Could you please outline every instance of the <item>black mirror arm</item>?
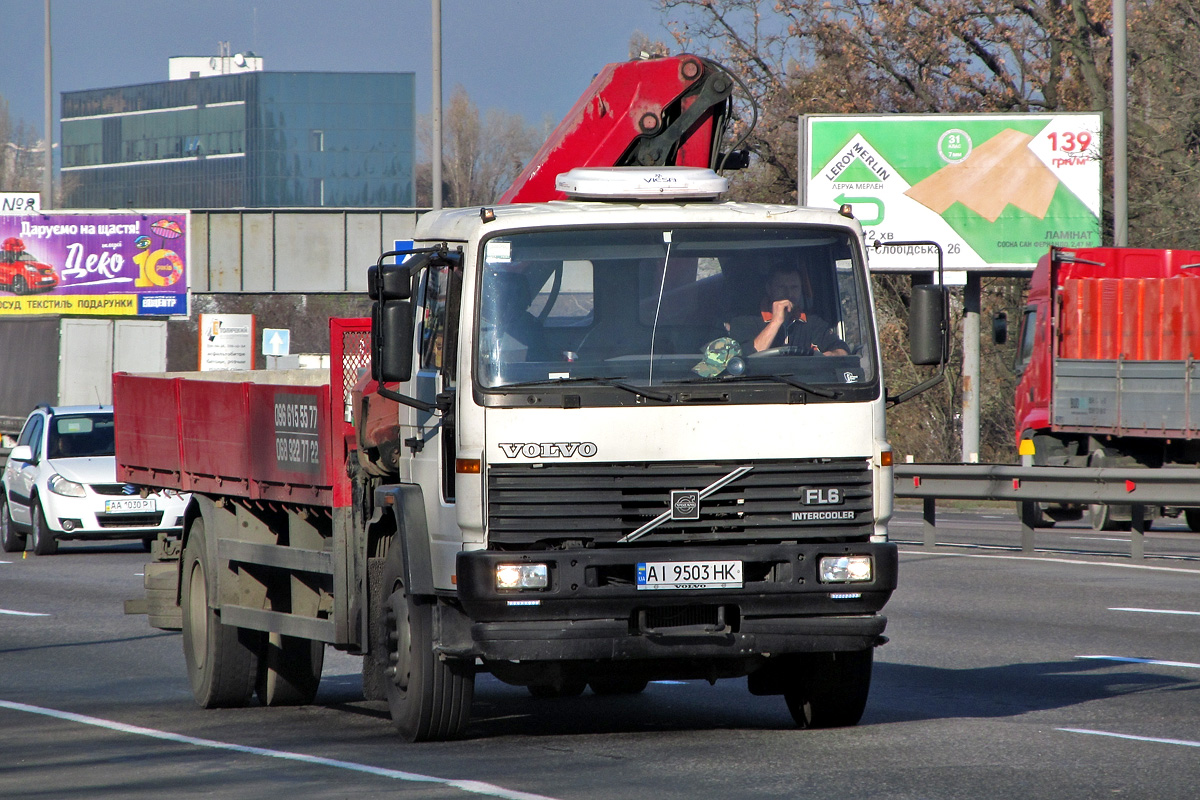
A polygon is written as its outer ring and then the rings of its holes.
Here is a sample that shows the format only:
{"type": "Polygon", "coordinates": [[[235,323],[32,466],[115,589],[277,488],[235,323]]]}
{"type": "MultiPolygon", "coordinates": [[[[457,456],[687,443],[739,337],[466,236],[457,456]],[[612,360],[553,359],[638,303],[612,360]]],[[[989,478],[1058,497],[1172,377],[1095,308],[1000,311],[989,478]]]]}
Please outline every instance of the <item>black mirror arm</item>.
{"type": "Polygon", "coordinates": [[[439,410],[439,405],[430,403],[386,389],[381,383],[376,392],[381,396],[385,398],[404,405],[409,406],[428,413],[433,413],[439,410]]]}

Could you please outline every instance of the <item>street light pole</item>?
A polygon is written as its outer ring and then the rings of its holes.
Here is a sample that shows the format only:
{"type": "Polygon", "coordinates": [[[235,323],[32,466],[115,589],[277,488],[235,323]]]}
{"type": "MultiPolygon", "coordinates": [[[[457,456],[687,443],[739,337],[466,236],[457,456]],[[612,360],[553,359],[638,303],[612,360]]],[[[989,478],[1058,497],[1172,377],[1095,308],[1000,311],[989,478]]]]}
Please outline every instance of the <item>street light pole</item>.
{"type": "Polygon", "coordinates": [[[432,207],[435,211],[443,207],[442,187],[442,45],[441,24],[441,0],[432,0],[432,129],[431,175],[432,191],[432,207]]]}
{"type": "Polygon", "coordinates": [[[1112,116],[1113,136],[1113,244],[1122,248],[1128,244],[1128,172],[1127,149],[1127,25],[1125,0],[1113,0],[1112,10],[1113,24],[1113,102],[1112,116]]]}
{"type": "Polygon", "coordinates": [[[45,33],[44,48],[44,158],[42,184],[41,209],[53,208],[53,181],[52,126],[53,122],[52,87],[51,21],[50,0],[44,0],[44,29],[45,33]]]}

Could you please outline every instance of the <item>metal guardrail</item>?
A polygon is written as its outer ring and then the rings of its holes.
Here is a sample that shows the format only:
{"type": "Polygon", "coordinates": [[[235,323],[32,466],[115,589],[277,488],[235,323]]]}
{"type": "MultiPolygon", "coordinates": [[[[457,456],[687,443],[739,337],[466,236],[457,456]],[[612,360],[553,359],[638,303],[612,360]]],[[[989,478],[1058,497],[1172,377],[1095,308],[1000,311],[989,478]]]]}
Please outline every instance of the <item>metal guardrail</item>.
{"type": "Polygon", "coordinates": [[[1022,552],[1034,552],[1034,503],[1040,501],[1087,504],[1118,504],[1131,506],[1131,559],[1144,559],[1145,510],[1147,506],[1200,507],[1200,468],[1170,468],[1156,469],[1042,467],[989,464],[905,464],[894,467],[895,496],[923,499],[924,545],[931,548],[936,542],[936,499],[1012,501],[1020,505],[1022,552]]]}

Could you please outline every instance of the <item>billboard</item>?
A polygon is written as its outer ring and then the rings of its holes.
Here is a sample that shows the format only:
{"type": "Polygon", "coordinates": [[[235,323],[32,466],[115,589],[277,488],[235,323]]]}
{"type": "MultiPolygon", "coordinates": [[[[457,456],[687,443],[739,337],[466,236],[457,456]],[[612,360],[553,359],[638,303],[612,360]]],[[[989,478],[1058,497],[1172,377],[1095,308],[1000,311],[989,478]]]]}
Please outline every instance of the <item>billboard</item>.
{"type": "Polygon", "coordinates": [[[189,219],[188,212],[143,212],[53,213],[20,216],[0,214],[0,315],[34,315],[171,316],[188,314],[187,270],[189,219]]]}
{"type": "MultiPolygon", "coordinates": [[[[1006,114],[834,116],[807,115],[801,119],[800,202],[812,206],[838,207],[848,203],[863,226],[868,242],[931,240],[942,245],[946,269],[988,272],[1028,272],[1051,246],[1099,246],[1101,182],[1100,114],[1006,114]]],[[[928,270],[935,263],[930,248],[871,248],[869,259],[872,271],[928,270]]]]}

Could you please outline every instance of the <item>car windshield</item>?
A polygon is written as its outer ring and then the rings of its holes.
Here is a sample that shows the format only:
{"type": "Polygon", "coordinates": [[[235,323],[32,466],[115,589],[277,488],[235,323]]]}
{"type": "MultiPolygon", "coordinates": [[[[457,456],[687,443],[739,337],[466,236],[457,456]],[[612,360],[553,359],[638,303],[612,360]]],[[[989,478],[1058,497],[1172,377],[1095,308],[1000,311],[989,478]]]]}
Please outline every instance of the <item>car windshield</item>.
{"type": "Polygon", "coordinates": [[[48,457],[52,459],[63,458],[113,456],[115,452],[114,433],[114,419],[111,413],[98,413],[96,414],[75,414],[56,416],[51,419],[48,443],[48,457]]]}
{"type": "Polygon", "coordinates": [[[503,234],[485,242],[476,359],[478,382],[487,389],[568,380],[584,386],[589,378],[646,386],[736,378],[740,381],[783,375],[808,385],[867,383],[876,376],[873,330],[868,311],[865,269],[855,239],[843,229],[792,226],[600,229],[503,234]]]}

